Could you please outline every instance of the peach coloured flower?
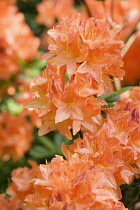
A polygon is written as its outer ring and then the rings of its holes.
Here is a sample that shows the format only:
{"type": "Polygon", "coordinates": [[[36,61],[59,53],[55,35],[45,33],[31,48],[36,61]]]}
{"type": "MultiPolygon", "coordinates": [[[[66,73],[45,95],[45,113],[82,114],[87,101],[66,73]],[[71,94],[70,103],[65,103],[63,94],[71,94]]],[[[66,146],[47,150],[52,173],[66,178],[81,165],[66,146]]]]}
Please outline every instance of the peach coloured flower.
{"type": "Polygon", "coordinates": [[[120,68],[123,64],[121,57],[121,53],[122,43],[119,39],[119,29],[115,28],[111,30],[109,28],[109,23],[106,19],[100,20],[96,20],[93,18],[91,18],[86,21],[79,15],[76,15],[71,18],[63,18],[59,24],[55,28],[48,31],[49,39],[48,38],[49,47],[48,47],[50,51],[42,55],[41,58],[46,60],[46,64],[47,63],[54,65],[58,64],[62,66],[67,66],[67,72],[70,79],[73,75],[79,72],[83,74],[91,74],[96,81],[98,85],[100,90],[98,94],[102,95],[106,90],[106,88],[111,81],[109,79],[109,75],[117,77],[122,78],[125,72],[120,68]]]}
{"type": "Polygon", "coordinates": [[[62,17],[69,16],[75,13],[76,12],[74,8],[74,1],[72,0],[66,0],[68,1],[62,0],[44,0],[39,4],[37,5],[37,9],[39,14],[38,14],[37,18],[37,22],[40,24],[44,24],[49,27],[51,27],[55,24],[56,18],[59,21],[62,17]]]}
{"type": "Polygon", "coordinates": [[[23,208],[24,200],[27,194],[33,193],[34,189],[33,188],[33,184],[32,179],[36,177],[36,176],[38,177],[42,176],[40,174],[39,168],[36,162],[32,161],[29,161],[29,162],[32,167],[31,169],[27,167],[14,169],[12,172],[11,177],[12,182],[10,184],[6,190],[6,194],[7,194],[11,197],[9,198],[10,202],[16,202],[18,203],[18,207],[14,209],[16,209],[23,208]]]}
{"type": "Polygon", "coordinates": [[[48,66],[41,74],[41,75],[36,77],[33,81],[31,90],[35,93],[35,97],[30,101],[26,103],[25,108],[38,108],[39,117],[43,119],[44,124],[40,127],[39,135],[42,135],[52,130],[58,130],[62,134],[71,139],[71,134],[70,129],[73,129],[73,133],[74,135],[81,130],[79,129],[84,128],[94,133],[97,129],[97,124],[102,124],[102,117],[99,117],[102,106],[106,104],[106,102],[95,97],[89,92],[87,98],[87,94],[81,96],[77,91],[77,87],[75,90],[75,80],[67,81],[65,79],[65,68],[57,66],[48,65],[48,66]],[[96,117],[101,119],[96,123],[95,121],[96,117]]]}
{"type": "Polygon", "coordinates": [[[140,47],[140,29],[139,29],[136,34],[136,37],[133,43],[123,58],[124,64],[124,68],[126,72],[125,77],[124,75],[124,80],[122,82],[123,85],[127,84],[134,85],[138,84],[138,83],[140,80],[140,55],[139,51],[140,47]],[[136,55],[138,56],[135,56],[136,55]]]}
{"type": "MultiPolygon", "coordinates": [[[[125,41],[126,42],[131,34],[131,33],[140,19],[140,4],[139,0],[115,1],[113,1],[113,6],[111,6],[112,2],[112,0],[107,0],[103,2],[94,0],[93,1],[87,0],[86,1],[86,2],[91,13],[93,17],[102,18],[106,15],[110,20],[112,15],[112,17],[114,22],[110,21],[114,26],[114,24],[118,24],[122,26],[121,35],[121,39],[125,41]]],[[[140,78],[139,73],[140,60],[139,55],[140,55],[139,51],[140,45],[140,31],[138,31],[134,42],[126,54],[123,59],[125,72],[124,80],[122,82],[123,85],[128,84],[134,85],[138,84],[140,78]],[[136,55],[138,56],[133,56],[136,55]]]]}
{"type": "Polygon", "coordinates": [[[1,128],[0,137],[0,158],[4,160],[8,160],[11,156],[13,160],[16,160],[22,158],[25,153],[30,149],[32,140],[33,140],[33,136],[32,131],[33,133],[33,127],[31,123],[29,122],[20,114],[16,116],[12,115],[8,112],[5,111],[0,113],[0,130],[1,128]]]}
{"type": "Polygon", "coordinates": [[[39,128],[41,126],[42,122],[42,120],[38,117],[38,113],[37,110],[29,109],[23,109],[22,114],[21,112],[21,116],[25,118],[28,117],[30,118],[30,121],[33,126],[39,128]]]}
{"type": "Polygon", "coordinates": [[[16,0],[0,0],[0,4],[2,2],[4,2],[10,5],[15,4],[16,0]]]}
{"type": "MultiPolygon", "coordinates": [[[[140,146],[139,141],[140,133],[139,114],[139,109],[133,108],[133,103],[123,103],[121,104],[122,110],[119,109],[118,112],[114,109],[112,113],[108,113],[108,116],[106,122],[105,127],[108,131],[109,136],[114,136],[120,140],[121,146],[123,150],[123,160],[129,162],[132,166],[136,164],[140,159],[140,146]]],[[[117,104],[116,107],[117,109],[117,104]]]]}
{"type": "Polygon", "coordinates": [[[0,65],[0,79],[7,79],[11,76],[10,75],[18,72],[20,63],[20,59],[25,61],[29,61],[35,58],[39,44],[39,39],[35,37],[29,27],[26,25],[23,14],[19,12],[17,12],[17,8],[18,7],[9,5],[2,1],[1,3],[0,1],[0,28],[1,26],[0,35],[0,54],[1,58],[0,65]]]}
{"type": "Polygon", "coordinates": [[[122,26],[121,36],[122,40],[126,41],[136,24],[140,17],[139,11],[140,13],[140,7],[139,0],[135,0],[119,1],[113,1],[113,5],[112,3],[112,0],[106,0],[104,3],[104,4],[100,1],[92,0],[94,1],[86,0],[85,1],[93,17],[102,18],[106,16],[108,18],[109,18],[112,25],[117,24],[122,26]]]}
{"type": "Polygon", "coordinates": [[[11,201],[4,198],[5,196],[5,194],[0,194],[0,209],[6,210],[10,209],[11,210],[18,210],[18,201],[17,200],[15,201],[11,201]]]}
{"type": "Polygon", "coordinates": [[[117,138],[109,136],[106,130],[103,125],[101,130],[97,133],[94,135],[85,134],[83,139],[78,139],[74,141],[74,144],[70,145],[65,145],[63,142],[62,146],[62,150],[66,158],[70,159],[71,155],[75,154],[76,152],[80,158],[84,157],[88,157],[90,161],[91,159],[95,165],[101,165],[104,170],[108,173],[109,173],[108,176],[114,176],[114,179],[118,185],[128,183],[126,184],[130,184],[133,180],[134,176],[134,170],[132,166],[131,166],[128,161],[127,163],[123,155],[123,148],[121,144],[117,138]]]}
{"type": "Polygon", "coordinates": [[[46,165],[40,165],[40,171],[42,175],[42,178],[34,178],[34,193],[27,195],[25,199],[25,209],[32,209],[36,208],[45,209],[84,209],[98,209],[100,205],[100,209],[125,209],[122,203],[117,200],[120,199],[120,194],[113,176],[109,177],[100,165],[94,167],[94,163],[86,157],[79,159],[78,155],[74,154],[69,161],[65,160],[60,156],[56,156],[56,158],[53,158],[50,164],[46,165]]]}
{"type": "Polygon", "coordinates": [[[64,18],[56,28],[49,30],[49,52],[42,55],[42,58],[46,59],[48,64],[46,68],[40,76],[36,77],[33,81],[31,90],[35,93],[35,97],[25,105],[28,108],[38,108],[39,112],[39,116],[43,119],[44,123],[41,128],[39,134],[42,135],[56,129],[58,130],[69,138],[71,138],[70,130],[72,129],[74,134],[81,130],[86,129],[92,132],[97,131],[97,127],[102,125],[103,121],[100,113],[103,105],[106,105],[106,101],[96,98],[107,91],[112,92],[112,84],[109,75],[115,76],[121,78],[125,72],[119,68],[122,65],[120,49],[122,47],[122,43],[119,39],[118,30],[116,29],[110,30],[106,20],[96,20],[92,18],[86,21],[82,20],[80,15],[77,15],[70,19],[64,18]],[[62,123],[66,125],[64,130],[59,128],[62,128],[62,123]]]}
{"type": "Polygon", "coordinates": [[[140,87],[136,87],[126,93],[125,93],[121,100],[121,101],[116,102],[115,107],[104,110],[107,115],[101,128],[93,135],[84,132],[84,138],[75,140],[74,144],[68,145],[62,144],[62,150],[66,158],[70,159],[71,155],[76,153],[80,158],[85,156],[89,157],[89,159],[93,161],[95,165],[101,164],[107,171],[113,174],[118,184],[131,183],[133,180],[135,171],[133,170],[140,167],[139,161],[140,163],[140,145],[139,141],[140,135],[140,120],[139,122],[140,111],[139,107],[140,103],[140,87]]]}

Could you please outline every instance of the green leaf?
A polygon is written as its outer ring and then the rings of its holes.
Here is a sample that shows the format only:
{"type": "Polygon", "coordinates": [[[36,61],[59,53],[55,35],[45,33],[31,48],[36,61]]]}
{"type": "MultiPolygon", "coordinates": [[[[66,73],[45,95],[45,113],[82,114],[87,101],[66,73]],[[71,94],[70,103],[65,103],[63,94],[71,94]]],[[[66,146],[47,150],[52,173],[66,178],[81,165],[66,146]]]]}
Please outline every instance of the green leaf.
{"type": "Polygon", "coordinates": [[[108,102],[108,105],[104,105],[103,108],[111,108],[115,106],[115,104],[108,102]]]}
{"type": "Polygon", "coordinates": [[[119,100],[119,95],[133,88],[133,86],[129,86],[125,87],[117,91],[114,91],[110,93],[104,95],[99,98],[102,99],[103,99],[107,101],[108,102],[114,102],[119,100]]]}
{"type": "Polygon", "coordinates": [[[13,99],[9,98],[6,102],[6,106],[8,110],[9,110],[11,114],[15,115],[20,113],[23,109],[23,106],[15,102],[13,99]]]}
{"type": "Polygon", "coordinates": [[[105,99],[109,96],[111,96],[109,95],[116,92],[114,91],[110,93],[105,94],[103,97],[100,98],[106,100],[108,102],[115,102],[120,100],[120,95],[118,95],[107,100],[105,99]]]}
{"type": "Polygon", "coordinates": [[[138,198],[139,190],[139,188],[128,188],[130,189],[126,191],[125,196],[125,205],[126,207],[130,207],[133,202],[138,198]]]}
{"type": "Polygon", "coordinates": [[[53,150],[55,149],[53,148],[57,148],[53,141],[46,136],[38,136],[38,139],[41,144],[48,149],[53,150]]]}
{"type": "Polygon", "coordinates": [[[36,146],[31,150],[29,152],[30,155],[36,158],[40,159],[45,158],[49,156],[53,156],[52,155],[51,151],[50,151],[45,148],[41,146],[38,145],[36,146]]]}

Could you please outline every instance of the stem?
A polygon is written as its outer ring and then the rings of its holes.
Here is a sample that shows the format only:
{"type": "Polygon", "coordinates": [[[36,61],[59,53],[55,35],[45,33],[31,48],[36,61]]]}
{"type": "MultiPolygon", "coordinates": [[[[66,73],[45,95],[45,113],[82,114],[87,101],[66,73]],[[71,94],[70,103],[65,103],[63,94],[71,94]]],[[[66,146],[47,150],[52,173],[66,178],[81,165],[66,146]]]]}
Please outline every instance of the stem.
{"type": "Polygon", "coordinates": [[[140,28],[140,21],[139,19],[131,33],[128,37],[125,44],[126,44],[127,48],[126,50],[122,52],[122,56],[124,57],[126,53],[127,53],[134,41],[137,35],[136,33],[140,28]]]}
{"type": "Polygon", "coordinates": [[[114,21],[114,0],[111,0],[111,7],[110,11],[112,22],[114,21]]]}
{"type": "Polygon", "coordinates": [[[114,77],[113,79],[115,88],[116,90],[117,91],[121,89],[121,83],[119,78],[114,77]]]}

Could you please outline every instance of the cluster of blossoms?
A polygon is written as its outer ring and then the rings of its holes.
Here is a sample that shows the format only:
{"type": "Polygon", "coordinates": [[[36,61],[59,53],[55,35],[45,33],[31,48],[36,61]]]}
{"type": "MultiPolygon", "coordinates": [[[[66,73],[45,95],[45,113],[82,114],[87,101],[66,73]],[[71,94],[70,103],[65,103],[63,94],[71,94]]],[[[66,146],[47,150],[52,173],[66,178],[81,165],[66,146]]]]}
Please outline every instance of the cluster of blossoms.
{"type": "MultiPolygon", "coordinates": [[[[113,26],[117,24],[122,26],[121,35],[121,39],[125,41],[125,43],[128,39],[133,30],[139,21],[140,19],[140,1],[138,0],[131,0],[121,1],[115,0],[117,1],[107,0],[103,1],[105,2],[93,0],[85,0],[86,3],[90,11],[91,15],[100,18],[104,18],[102,17],[107,16],[113,26]]],[[[134,35],[136,36],[135,40],[126,54],[123,58],[124,64],[124,68],[126,72],[126,73],[122,82],[124,84],[129,84],[136,85],[136,80],[138,85],[138,81],[140,78],[140,73],[139,75],[140,67],[139,69],[140,63],[140,55],[139,51],[140,47],[140,28],[137,33],[134,35]],[[137,53],[137,57],[135,56],[137,53]]]]}
{"type": "MultiPolygon", "coordinates": [[[[20,69],[22,67],[21,63],[26,63],[31,61],[37,57],[38,48],[40,43],[39,38],[35,37],[33,33],[25,21],[24,15],[20,12],[18,12],[18,8],[14,4],[17,2],[14,0],[0,0],[0,58],[0,80],[1,84],[0,91],[0,102],[4,102],[5,98],[7,100],[5,104],[6,105],[9,98],[14,95],[16,91],[24,94],[23,96],[17,99],[16,97],[11,100],[16,100],[21,103],[25,102],[28,97],[28,99],[32,96],[29,93],[29,82],[21,78],[20,69]],[[3,97],[5,94],[7,97],[3,97]]],[[[26,109],[19,114],[13,115],[8,111],[0,112],[0,131],[1,129],[0,138],[0,159],[5,161],[11,158],[16,161],[24,156],[27,151],[31,148],[31,142],[34,140],[33,133],[34,126],[37,127],[40,125],[40,121],[35,110],[28,110],[26,109]],[[29,116],[30,121],[26,120],[29,116]]]]}
{"type": "Polygon", "coordinates": [[[110,30],[110,25],[106,19],[100,20],[95,20],[93,17],[86,21],[81,19],[81,15],[76,15],[70,20],[66,17],[55,28],[48,31],[49,37],[48,43],[50,51],[40,56],[47,61],[47,67],[42,73],[33,80],[31,90],[35,93],[35,97],[25,105],[26,107],[37,108],[39,109],[39,116],[43,119],[44,123],[40,129],[39,134],[42,135],[56,129],[66,137],[71,138],[71,128],[74,135],[81,130],[87,130],[93,133],[103,123],[103,119],[101,113],[102,106],[106,104],[105,100],[102,100],[98,97],[109,91],[113,90],[111,76],[117,77],[121,79],[125,72],[119,67],[123,65],[121,58],[121,49],[123,45],[119,38],[119,29],[113,28],[115,29],[110,30]]]}
{"type": "Polygon", "coordinates": [[[0,131],[1,129],[0,136],[0,159],[7,160],[11,157],[15,160],[22,158],[26,152],[30,149],[31,143],[33,139],[33,126],[25,117],[29,113],[22,112],[18,115],[12,115],[7,111],[0,113],[0,131]]]}
{"type": "Polygon", "coordinates": [[[32,32],[25,22],[24,16],[21,12],[17,12],[17,7],[13,5],[9,5],[9,1],[0,1],[0,58],[1,56],[0,65],[0,79],[2,80],[7,79],[13,74],[17,73],[19,70],[20,64],[20,60],[29,61],[35,58],[39,44],[40,42],[38,38],[34,36],[32,32]]]}
{"type": "MultiPolygon", "coordinates": [[[[115,1],[109,0],[102,1],[92,0],[85,0],[85,4],[86,4],[88,9],[91,16],[101,19],[106,16],[109,20],[112,26],[116,25],[121,25],[122,29],[121,32],[121,39],[126,42],[138,22],[140,18],[140,4],[139,0],[128,0],[124,1],[116,0],[115,1]]],[[[65,16],[70,16],[77,11],[72,8],[73,4],[72,0],[67,1],[59,0],[43,0],[37,7],[38,13],[37,22],[47,26],[51,26],[56,23],[56,19],[60,21],[60,17],[61,18],[65,16]],[[67,6],[64,5],[67,4],[67,6]]],[[[139,51],[140,45],[140,29],[138,34],[137,32],[135,41],[124,57],[123,59],[124,63],[124,69],[127,71],[122,82],[124,84],[135,84],[135,81],[140,79],[139,73],[140,59],[140,55],[139,51]],[[133,56],[137,53],[137,57],[133,56]]],[[[44,33],[41,39],[42,44],[43,48],[47,49],[48,43],[46,42],[48,34],[44,33]]],[[[90,18],[85,7],[81,5],[80,10],[81,14],[86,18],[90,18]]]]}
{"type": "Polygon", "coordinates": [[[66,17],[53,29],[48,31],[49,38],[48,39],[49,51],[41,56],[46,60],[47,66],[43,72],[33,80],[31,89],[35,96],[32,100],[26,103],[26,107],[38,108],[38,114],[42,119],[44,124],[40,128],[39,134],[42,135],[56,129],[62,134],[71,139],[73,134],[82,133],[81,138],[76,139],[73,144],[69,145],[62,144],[62,150],[66,158],[65,160],[62,156],[57,156],[49,163],[38,166],[31,161],[32,169],[24,168],[20,168],[13,171],[12,176],[12,182],[7,189],[6,193],[11,196],[7,204],[2,194],[0,200],[3,205],[14,205],[16,209],[39,210],[56,210],[60,209],[65,210],[89,210],[93,209],[110,210],[125,210],[124,204],[119,201],[121,199],[120,184],[129,184],[134,180],[135,171],[138,172],[140,168],[140,145],[139,141],[140,135],[139,107],[140,103],[140,88],[137,87],[122,96],[121,100],[114,103],[114,107],[108,108],[108,101],[102,96],[113,91],[112,77],[123,79],[124,71],[120,68],[123,64],[121,57],[121,50],[124,44],[119,40],[120,29],[116,28],[111,28],[107,19],[97,20],[93,18],[86,20],[82,19],[80,15],[76,15],[70,19],[66,17]]]}
{"type": "Polygon", "coordinates": [[[133,29],[138,21],[140,17],[140,5],[139,0],[135,0],[119,1],[113,1],[113,3],[112,4],[112,0],[105,0],[104,4],[100,1],[92,0],[94,1],[86,0],[85,1],[93,17],[96,16],[99,18],[104,18],[102,17],[106,16],[111,20],[109,21],[113,23],[111,24],[118,24],[122,26],[121,37],[124,41],[126,41],[133,29]]]}
{"type": "Polygon", "coordinates": [[[92,135],[85,132],[83,138],[79,138],[74,141],[74,144],[66,145],[63,142],[62,150],[66,158],[66,161],[60,156],[56,156],[49,164],[37,166],[34,162],[30,161],[32,169],[26,168],[28,167],[15,169],[12,173],[12,182],[6,191],[11,197],[8,203],[4,198],[4,195],[1,195],[1,205],[10,206],[16,206],[16,209],[21,208],[33,210],[36,209],[83,209],[91,209],[122,210],[126,209],[122,203],[118,201],[121,197],[119,186],[126,183],[130,184],[133,180],[136,169],[140,168],[140,146],[139,139],[140,135],[139,116],[140,92],[140,87],[137,87],[123,95],[121,100],[115,104],[115,107],[105,110],[107,117],[101,129],[96,134],[92,135]]]}

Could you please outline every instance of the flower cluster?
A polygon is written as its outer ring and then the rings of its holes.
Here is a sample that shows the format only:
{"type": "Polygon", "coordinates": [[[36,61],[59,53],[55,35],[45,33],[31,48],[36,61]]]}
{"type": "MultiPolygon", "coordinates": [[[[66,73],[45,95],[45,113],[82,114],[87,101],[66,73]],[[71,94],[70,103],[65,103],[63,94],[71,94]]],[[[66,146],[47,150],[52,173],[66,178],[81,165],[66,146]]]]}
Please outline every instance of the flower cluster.
{"type": "Polygon", "coordinates": [[[127,183],[128,184],[132,182],[135,174],[134,168],[140,168],[140,145],[139,141],[140,135],[139,107],[140,99],[140,88],[137,87],[130,91],[130,96],[117,102],[115,107],[106,110],[107,117],[102,127],[95,135],[91,135],[87,133],[84,135],[83,139],[78,139],[74,141],[74,144],[68,145],[62,144],[62,150],[66,158],[69,159],[72,155],[76,153],[80,157],[86,156],[93,161],[95,165],[102,165],[102,167],[113,175],[118,185],[127,183]]]}
{"type": "Polygon", "coordinates": [[[122,210],[126,209],[122,203],[117,200],[121,200],[121,195],[119,186],[122,184],[130,184],[133,180],[135,173],[135,169],[140,169],[140,145],[139,141],[140,135],[139,107],[140,101],[140,87],[136,87],[124,94],[120,101],[116,102],[115,107],[108,109],[103,109],[107,116],[101,129],[93,135],[88,133],[84,133],[83,139],[79,138],[74,141],[74,144],[68,145],[62,144],[62,150],[67,160],[65,160],[60,156],[56,156],[48,165],[40,165],[39,172],[40,170],[41,176],[33,179],[34,192],[25,197],[25,209],[43,208],[54,209],[83,209],[81,210],[90,209],[110,209],[122,210]]]}
{"type": "Polygon", "coordinates": [[[1,29],[0,36],[0,58],[1,56],[0,63],[0,79],[5,80],[3,79],[8,79],[11,75],[18,72],[20,64],[20,60],[29,61],[36,57],[38,47],[40,42],[38,38],[34,37],[33,33],[32,32],[25,22],[23,14],[19,12],[17,12],[17,7],[9,4],[3,1],[1,2],[0,0],[0,25],[1,29]]]}
{"type": "Polygon", "coordinates": [[[61,156],[57,156],[52,160],[50,164],[46,165],[40,165],[40,171],[43,177],[34,179],[34,193],[26,196],[25,201],[28,203],[25,205],[25,209],[34,209],[34,207],[38,208],[59,209],[83,209],[81,210],[90,209],[99,209],[99,205],[101,210],[105,209],[112,210],[110,209],[120,210],[118,209],[124,210],[125,208],[122,203],[117,200],[120,199],[120,193],[112,174],[99,165],[94,165],[94,162],[85,156],[81,158],[75,153],[68,161],[63,159],[61,156]]]}
{"type": "Polygon", "coordinates": [[[122,40],[126,41],[131,33],[133,29],[138,21],[140,17],[140,5],[139,0],[135,0],[119,1],[114,1],[112,5],[112,0],[106,0],[103,5],[101,1],[92,0],[94,1],[89,0],[85,0],[86,3],[93,17],[96,16],[99,18],[104,18],[102,17],[107,16],[109,19],[112,25],[117,24],[121,25],[122,26],[121,37],[122,40]]]}
{"type": "Polygon", "coordinates": [[[38,176],[39,177],[41,176],[38,165],[33,161],[29,161],[29,163],[32,167],[31,169],[27,167],[21,168],[16,169],[12,171],[11,178],[12,182],[9,186],[6,191],[6,194],[10,197],[7,201],[5,198],[5,196],[4,194],[0,194],[0,207],[3,207],[1,208],[9,210],[11,206],[12,210],[23,209],[23,207],[25,196],[34,192],[32,179],[38,176]]]}
{"type": "MultiPolygon", "coordinates": [[[[0,197],[2,203],[8,208],[13,205],[15,209],[22,208],[29,210],[39,209],[46,210],[87,210],[97,209],[106,210],[125,210],[124,204],[119,201],[122,198],[120,188],[120,184],[131,184],[135,175],[140,169],[140,145],[139,141],[140,137],[140,88],[136,87],[122,95],[121,100],[117,101],[115,97],[107,98],[113,90],[112,77],[123,79],[124,72],[121,68],[123,64],[121,56],[121,50],[124,45],[119,38],[120,32],[119,28],[111,27],[108,19],[97,20],[93,18],[86,20],[78,14],[70,18],[66,17],[55,27],[48,31],[48,44],[49,52],[43,54],[41,58],[45,59],[47,65],[40,75],[34,78],[31,85],[31,90],[34,94],[34,98],[25,104],[26,108],[38,108],[38,114],[42,119],[44,124],[40,127],[39,136],[54,130],[58,130],[63,135],[70,139],[79,132],[80,136],[73,144],[69,145],[62,144],[62,151],[66,159],[61,156],[56,155],[49,163],[38,166],[34,162],[30,162],[32,169],[26,168],[21,168],[17,169],[12,172],[12,181],[5,193],[10,196],[9,203],[5,200],[3,193],[0,197]],[[115,106],[110,108],[109,103],[115,106]]],[[[10,133],[4,140],[13,135],[16,139],[14,142],[18,139],[17,134],[14,136],[14,128],[9,129],[17,124],[8,121],[9,124],[0,123],[3,130],[2,135],[5,136],[5,130],[10,133]]],[[[18,118],[18,125],[16,131],[25,133],[21,127],[18,118]]],[[[22,126],[25,125],[29,128],[27,122],[22,122],[22,126]]],[[[27,138],[29,144],[29,133],[27,138]]],[[[7,117],[7,113],[2,114],[7,117]]],[[[12,115],[12,119],[17,118],[12,115]]]]}
{"type": "Polygon", "coordinates": [[[43,119],[44,123],[40,129],[39,135],[42,135],[56,129],[61,133],[71,139],[71,134],[70,130],[72,129],[74,135],[81,130],[87,130],[93,133],[102,125],[103,121],[101,114],[102,105],[106,105],[105,100],[102,100],[98,97],[113,89],[112,84],[111,76],[122,78],[125,72],[120,68],[123,63],[121,59],[121,52],[120,50],[123,45],[119,38],[119,29],[114,28],[110,31],[108,22],[106,19],[100,20],[95,20],[93,17],[86,21],[82,19],[80,15],[77,15],[70,19],[66,17],[54,28],[48,31],[49,37],[49,51],[40,57],[46,60],[47,66],[43,72],[33,80],[31,90],[35,92],[35,96],[31,101],[27,102],[26,107],[37,108],[39,109],[39,116],[43,119]]]}
{"type": "Polygon", "coordinates": [[[32,135],[33,130],[33,126],[24,116],[22,112],[18,115],[12,115],[7,111],[0,113],[0,131],[1,129],[0,136],[0,158],[4,160],[8,160],[11,156],[13,159],[14,160],[16,160],[22,157],[29,149],[31,145],[31,143],[33,139],[33,133],[32,135]]]}

